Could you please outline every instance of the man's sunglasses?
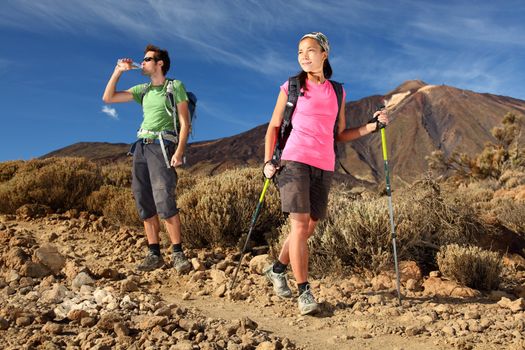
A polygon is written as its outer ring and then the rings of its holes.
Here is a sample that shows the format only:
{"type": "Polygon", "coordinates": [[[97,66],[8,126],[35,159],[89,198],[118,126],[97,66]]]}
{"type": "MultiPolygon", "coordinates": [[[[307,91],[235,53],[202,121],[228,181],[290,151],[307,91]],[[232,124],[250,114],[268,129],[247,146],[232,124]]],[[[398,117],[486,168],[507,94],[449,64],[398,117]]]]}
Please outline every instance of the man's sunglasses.
{"type": "Polygon", "coordinates": [[[143,60],[143,62],[148,62],[152,60],[158,61],[157,60],[157,59],[153,57],[144,57],[143,60]]]}

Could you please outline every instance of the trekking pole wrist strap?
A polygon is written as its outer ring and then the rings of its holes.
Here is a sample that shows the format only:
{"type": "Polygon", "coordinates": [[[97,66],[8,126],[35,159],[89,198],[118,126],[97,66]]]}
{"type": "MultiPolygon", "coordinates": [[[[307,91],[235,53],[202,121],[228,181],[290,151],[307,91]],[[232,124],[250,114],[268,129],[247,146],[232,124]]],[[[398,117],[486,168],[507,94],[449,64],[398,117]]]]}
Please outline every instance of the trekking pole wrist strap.
{"type": "Polygon", "coordinates": [[[275,158],[274,160],[273,158],[269,160],[264,163],[264,167],[265,166],[270,163],[271,164],[275,166],[276,167],[280,166],[279,165],[279,163],[275,158]]]}
{"type": "Polygon", "coordinates": [[[371,123],[375,123],[376,125],[375,129],[372,132],[374,133],[386,127],[386,124],[383,123],[379,121],[377,116],[375,117],[374,117],[369,120],[368,120],[367,124],[371,123]]]}
{"type": "Polygon", "coordinates": [[[264,172],[264,170],[267,164],[272,164],[277,170],[279,166],[279,162],[275,159],[271,159],[267,161],[264,164],[262,170],[264,180],[265,179],[267,178],[264,172]]]}
{"type": "MultiPolygon", "coordinates": [[[[377,116],[373,116],[367,123],[375,123],[376,125],[376,127],[374,131],[372,132],[374,133],[386,127],[386,124],[380,122],[377,116]]],[[[377,111],[381,111],[385,109],[385,105],[382,104],[378,104],[377,107],[377,111]]]]}

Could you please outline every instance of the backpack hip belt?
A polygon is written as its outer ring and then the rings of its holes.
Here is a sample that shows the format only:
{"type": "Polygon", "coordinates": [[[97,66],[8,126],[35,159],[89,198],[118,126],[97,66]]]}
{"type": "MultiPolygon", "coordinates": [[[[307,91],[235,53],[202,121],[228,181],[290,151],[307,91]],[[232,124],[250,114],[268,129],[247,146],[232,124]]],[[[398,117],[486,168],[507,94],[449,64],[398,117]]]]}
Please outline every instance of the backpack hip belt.
{"type": "Polygon", "coordinates": [[[169,161],[165,146],[164,140],[175,143],[176,145],[178,142],[178,136],[174,135],[174,131],[153,131],[147,130],[140,128],[137,133],[137,137],[145,139],[142,137],[140,137],[140,135],[145,134],[156,135],[159,140],[164,159],[166,164],[167,168],[171,168],[170,161],[169,161]]]}

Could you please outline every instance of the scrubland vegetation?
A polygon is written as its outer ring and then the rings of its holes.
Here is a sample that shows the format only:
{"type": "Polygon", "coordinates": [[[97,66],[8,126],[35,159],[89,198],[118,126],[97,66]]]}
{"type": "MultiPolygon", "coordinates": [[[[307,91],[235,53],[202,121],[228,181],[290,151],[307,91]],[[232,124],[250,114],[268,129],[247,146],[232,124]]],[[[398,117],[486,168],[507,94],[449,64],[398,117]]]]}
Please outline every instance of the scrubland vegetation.
{"type": "MultiPolygon", "coordinates": [[[[493,129],[497,143],[487,144],[484,150],[474,158],[463,154],[445,155],[437,151],[428,158],[430,167],[434,173],[444,174],[439,181],[429,173],[411,185],[394,191],[393,198],[399,259],[415,261],[426,270],[439,268],[444,275],[476,288],[487,289],[497,287],[503,252],[490,245],[502,234],[523,241],[525,236],[525,152],[519,143],[522,121],[515,116],[507,114],[503,120],[503,126],[493,129]]],[[[13,214],[23,205],[38,205],[59,213],[72,208],[102,216],[119,225],[140,226],[130,187],[130,163],[123,163],[101,166],[81,158],[50,158],[39,160],[5,162],[0,164],[0,213],[13,214]]],[[[374,274],[392,265],[391,238],[386,196],[369,190],[356,194],[343,185],[335,184],[330,196],[328,217],[320,223],[309,243],[311,248],[311,268],[314,274],[321,272],[343,275],[351,271],[365,271],[374,274]]],[[[178,169],[178,197],[185,244],[189,247],[235,246],[244,241],[263,183],[261,169],[233,169],[212,177],[198,176],[178,169]]],[[[259,243],[267,242],[273,252],[277,252],[290,227],[281,213],[277,188],[273,184],[267,192],[263,210],[258,220],[253,239],[259,243]]],[[[523,257],[525,251],[518,251],[523,257]]]]}

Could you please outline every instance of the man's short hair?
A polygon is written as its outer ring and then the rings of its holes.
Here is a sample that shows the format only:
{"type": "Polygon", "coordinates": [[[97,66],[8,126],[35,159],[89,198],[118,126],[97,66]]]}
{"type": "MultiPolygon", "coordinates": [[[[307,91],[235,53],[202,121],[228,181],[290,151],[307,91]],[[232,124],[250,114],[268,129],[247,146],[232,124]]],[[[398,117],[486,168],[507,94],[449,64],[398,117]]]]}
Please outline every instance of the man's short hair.
{"type": "Polygon", "coordinates": [[[164,63],[162,67],[163,74],[166,75],[169,70],[170,66],[170,60],[169,55],[167,50],[163,49],[151,44],[148,44],[144,51],[144,55],[148,52],[154,52],[155,61],[160,61],[161,59],[164,63]]]}

